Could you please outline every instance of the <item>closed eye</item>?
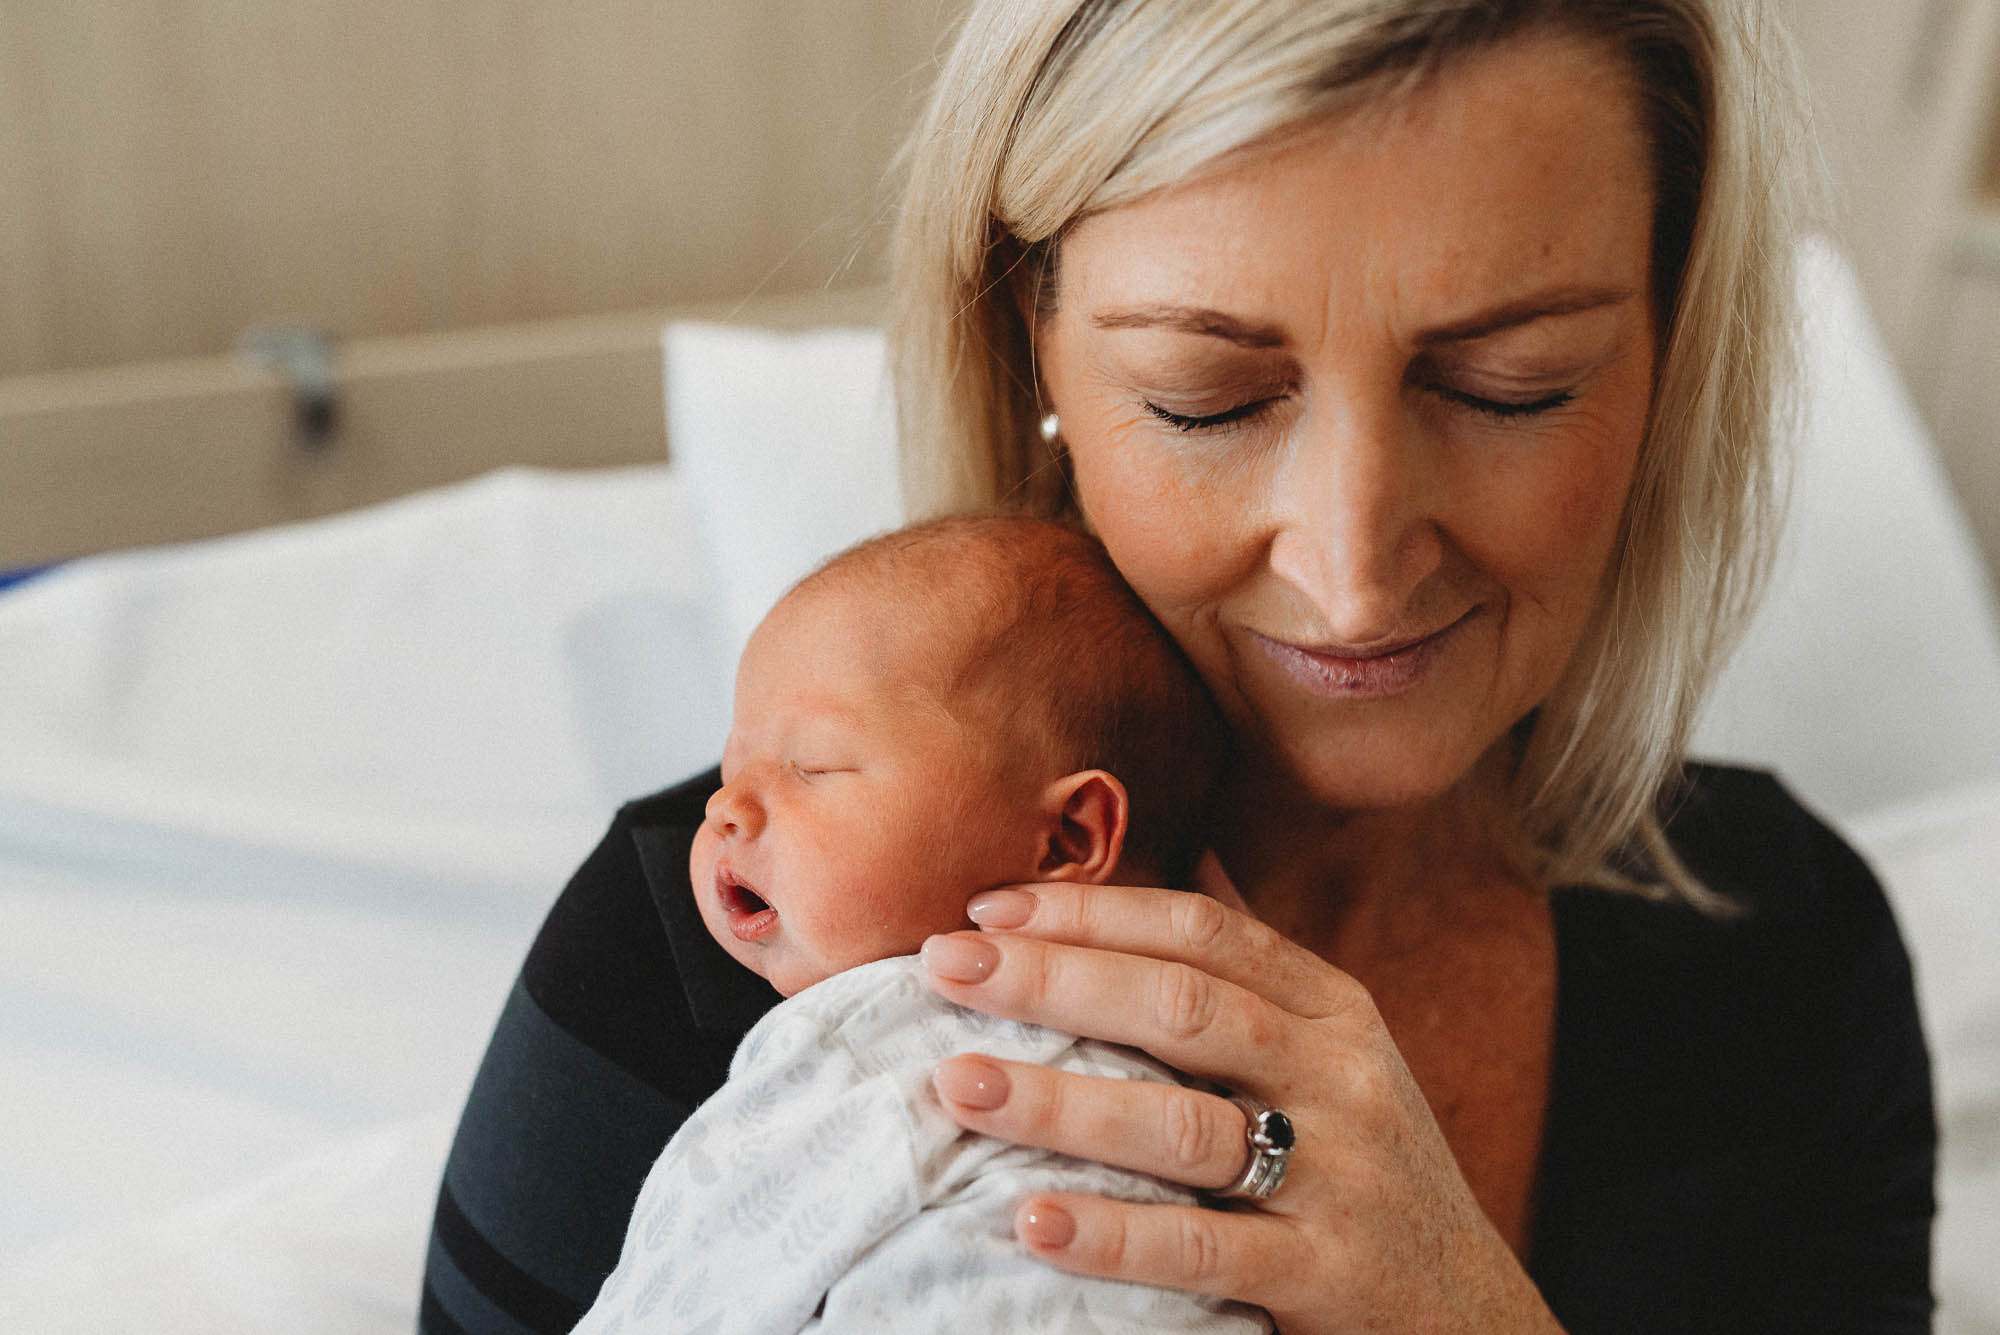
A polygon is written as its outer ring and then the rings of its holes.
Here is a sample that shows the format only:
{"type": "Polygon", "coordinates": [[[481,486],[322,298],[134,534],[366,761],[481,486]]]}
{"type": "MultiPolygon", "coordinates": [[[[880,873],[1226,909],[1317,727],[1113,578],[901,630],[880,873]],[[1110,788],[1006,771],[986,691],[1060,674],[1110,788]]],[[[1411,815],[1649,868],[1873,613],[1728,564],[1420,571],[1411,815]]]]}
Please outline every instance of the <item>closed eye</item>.
{"type": "Polygon", "coordinates": [[[1498,400],[1472,394],[1439,384],[1425,387],[1447,401],[1498,419],[1509,420],[1545,413],[1561,408],[1574,401],[1576,394],[1574,390],[1563,390],[1537,399],[1525,401],[1498,400]]]}
{"type": "MultiPolygon", "coordinates": [[[[1496,399],[1470,393],[1440,384],[1425,387],[1446,401],[1500,420],[1513,420],[1551,412],[1572,403],[1577,396],[1574,390],[1566,389],[1531,400],[1519,401],[1496,399]]],[[[1147,400],[1143,405],[1150,414],[1178,431],[1190,433],[1223,427],[1249,419],[1278,400],[1272,397],[1248,402],[1213,414],[1184,414],[1147,400]]]]}
{"type": "Polygon", "coordinates": [[[1178,413],[1150,401],[1144,401],[1144,407],[1152,415],[1179,431],[1190,432],[1217,428],[1244,420],[1254,415],[1277,400],[1271,397],[1248,402],[1216,413],[1199,415],[1178,413]]]}
{"type": "Polygon", "coordinates": [[[855,767],[835,765],[818,765],[793,762],[791,767],[795,773],[806,778],[818,778],[838,774],[855,772],[855,767]]]}

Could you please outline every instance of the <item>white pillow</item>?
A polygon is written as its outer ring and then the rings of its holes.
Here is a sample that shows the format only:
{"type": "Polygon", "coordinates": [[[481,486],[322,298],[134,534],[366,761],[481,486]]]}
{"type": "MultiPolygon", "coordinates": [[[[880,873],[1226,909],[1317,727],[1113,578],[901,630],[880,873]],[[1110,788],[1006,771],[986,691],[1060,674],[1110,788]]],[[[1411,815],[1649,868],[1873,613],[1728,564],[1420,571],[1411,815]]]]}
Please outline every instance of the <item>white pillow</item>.
{"type": "Polygon", "coordinates": [[[198,543],[85,559],[7,592],[0,606],[0,796],[80,817],[406,871],[483,888],[506,887],[544,903],[593,843],[614,804],[711,763],[725,733],[728,676],[692,503],[669,468],[557,474],[517,469],[324,520],[198,543]]]}
{"type": "Polygon", "coordinates": [[[617,803],[714,763],[726,728],[729,669],[707,600],[714,584],[685,487],[664,466],[592,473],[507,472],[335,518],[208,542],[86,559],[0,594],[0,997],[0,1259],[67,1231],[147,1212],[258,1171],[334,1134],[461,1099],[500,1005],[547,905],[598,838],[617,803]]]}
{"type": "Polygon", "coordinates": [[[1807,420],[1797,454],[1789,525],[1768,599],[1704,711],[1694,744],[1700,753],[1775,769],[1809,804],[1838,819],[2000,774],[2000,626],[1981,557],[1932,446],[1871,319],[1853,269],[1830,245],[1814,243],[1801,254],[1807,420]]]}
{"type": "Polygon", "coordinates": [[[699,323],[670,324],[663,334],[669,450],[673,468],[700,496],[707,549],[714,554],[731,662],[765,613],[787,587],[827,557],[864,537],[898,526],[904,520],[897,479],[891,404],[884,374],[883,336],[878,329],[832,328],[786,333],[699,323]]]}

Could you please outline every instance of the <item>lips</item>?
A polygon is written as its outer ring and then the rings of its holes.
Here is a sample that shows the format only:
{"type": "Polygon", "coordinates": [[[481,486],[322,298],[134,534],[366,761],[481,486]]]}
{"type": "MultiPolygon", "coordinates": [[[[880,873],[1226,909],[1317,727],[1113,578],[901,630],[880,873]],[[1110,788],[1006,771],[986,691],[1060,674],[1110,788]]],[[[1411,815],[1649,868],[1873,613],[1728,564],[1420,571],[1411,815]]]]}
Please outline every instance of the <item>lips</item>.
{"type": "Polygon", "coordinates": [[[777,929],[779,914],[760,894],[725,864],[718,864],[715,875],[716,899],[723,908],[730,933],[741,941],[752,942],[767,936],[777,929]]]}
{"type": "Polygon", "coordinates": [[[1317,694],[1345,698],[1377,698],[1395,695],[1416,685],[1453,637],[1478,612],[1476,607],[1435,632],[1366,649],[1337,646],[1307,646],[1252,633],[1257,643],[1275,663],[1300,685],[1317,694]]]}

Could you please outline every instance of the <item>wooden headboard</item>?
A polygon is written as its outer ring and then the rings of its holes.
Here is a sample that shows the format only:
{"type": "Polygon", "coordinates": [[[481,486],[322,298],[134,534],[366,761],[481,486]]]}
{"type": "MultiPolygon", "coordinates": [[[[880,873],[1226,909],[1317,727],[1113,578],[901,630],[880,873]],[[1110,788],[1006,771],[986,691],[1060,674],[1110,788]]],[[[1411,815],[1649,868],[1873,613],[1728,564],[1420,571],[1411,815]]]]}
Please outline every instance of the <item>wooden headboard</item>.
{"type": "Polygon", "coordinates": [[[182,0],[170,5],[94,6],[23,0],[0,17],[0,570],[95,550],[209,535],[346,508],[509,463],[583,467],[662,457],[659,326],[678,314],[782,323],[872,317],[873,300],[821,291],[880,283],[895,158],[964,0],[615,0],[587,6],[466,5],[444,0],[182,0]],[[246,330],[272,324],[327,331],[334,344],[339,426],[326,449],[303,449],[284,378],[234,354],[246,330]]]}

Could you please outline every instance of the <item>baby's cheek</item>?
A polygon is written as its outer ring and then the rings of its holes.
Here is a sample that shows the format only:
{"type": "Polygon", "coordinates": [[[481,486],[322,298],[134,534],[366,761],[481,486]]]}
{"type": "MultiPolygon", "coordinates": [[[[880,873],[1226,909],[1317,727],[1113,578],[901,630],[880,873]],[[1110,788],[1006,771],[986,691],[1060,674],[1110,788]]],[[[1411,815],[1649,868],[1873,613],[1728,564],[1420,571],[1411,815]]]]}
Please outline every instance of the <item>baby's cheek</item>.
{"type": "Polygon", "coordinates": [[[720,852],[720,839],[711,825],[705,821],[697,827],[690,847],[689,868],[691,881],[698,886],[702,885],[705,879],[712,877],[720,852]]]}
{"type": "Polygon", "coordinates": [[[816,949],[830,974],[877,960],[915,953],[928,936],[969,924],[962,907],[970,895],[960,892],[947,869],[931,866],[903,868],[896,878],[869,879],[866,884],[850,883],[847,893],[836,898],[843,910],[818,916],[816,949]]]}
{"type": "Polygon", "coordinates": [[[937,932],[951,930],[951,924],[936,909],[937,892],[934,888],[924,892],[911,891],[906,883],[905,893],[873,894],[864,901],[864,912],[856,918],[843,944],[849,957],[848,965],[914,952],[925,938],[937,932]]]}
{"type": "Polygon", "coordinates": [[[689,861],[689,879],[699,913],[707,930],[726,947],[732,943],[719,905],[715,902],[713,890],[718,841],[705,824],[698,828],[691,846],[689,861]]]}

